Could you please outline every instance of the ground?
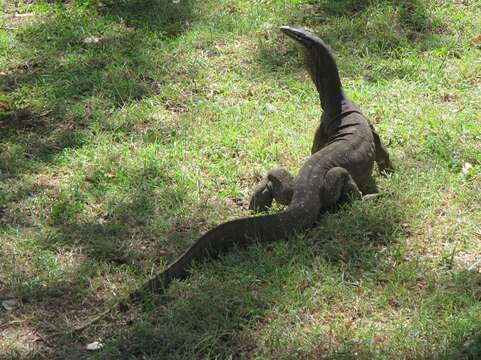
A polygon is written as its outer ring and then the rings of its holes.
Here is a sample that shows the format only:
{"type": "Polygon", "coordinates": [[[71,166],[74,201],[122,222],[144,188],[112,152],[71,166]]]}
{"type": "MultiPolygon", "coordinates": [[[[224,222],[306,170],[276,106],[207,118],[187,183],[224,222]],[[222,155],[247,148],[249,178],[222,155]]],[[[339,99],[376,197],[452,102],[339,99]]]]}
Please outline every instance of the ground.
{"type": "Polygon", "coordinates": [[[4,1],[0,30],[0,300],[15,300],[0,308],[0,359],[233,359],[476,359],[481,357],[481,5],[478,0],[348,0],[336,1],[266,0],[250,1],[136,0],[4,1]],[[397,171],[392,177],[376,177],[383,197],[373,202],[358,202],[322,217],[318,228],[285,241],[234,250],[220,259],[195,265],[188,280],[172,284],[165,296],[152,296],[148,302],[123,313],[116,311],[78,333],[71,330],[102,312],[108,305],[161,270],[201,234],[221,222],[249,214],[245,207],[251,188],[268,169],[281,165],[295,172],[307,158],[320,113],[317,92],[301,65],[299,49],[277,29],[282,25],[307,26],[327,42],[336,55],[346,92],[361,106],[387,144],[397,171]],[[101,350],[87,351],[84,346],[95,341],[103,343],[101,350]]]}

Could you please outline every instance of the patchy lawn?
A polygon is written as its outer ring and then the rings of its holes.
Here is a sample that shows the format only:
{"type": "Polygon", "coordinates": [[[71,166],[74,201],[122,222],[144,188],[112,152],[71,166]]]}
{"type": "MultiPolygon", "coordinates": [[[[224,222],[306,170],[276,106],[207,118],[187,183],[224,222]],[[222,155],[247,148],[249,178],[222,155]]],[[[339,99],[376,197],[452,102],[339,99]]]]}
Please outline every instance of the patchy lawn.
{"type": "Polygon", "coordinates": [[[7,359],[134,359],[215,359],[242,358],[273,359],[478,359],[481,355],[481,6],[478,0],[453,1],[433,0],[246,1],[138,0],[17,1],[3,1],[0,28],[0,300],[16,300],[0,308],[0,357],[7,359]],[[374,123],[388,147],[397,170],[393,177],[377,179],[384,196],[375,202],[358,202],[322,217],[318,228],[289,240],[232,251],[219,260],[196,265],[189,280],[172,284],[165,296],[152,296],[151,301],[122,313],[116,311],[75,335],[69,331],[102,312],[110,304],[160,271],[203,232],[224,221],[249,214],[243,205],[253,186],[268,169],[281,165],[295,172],[307,157],[320,113],[317,92],[302,67],[298,48],[277,30],[282,24],[310,27],[330,45],[337,58],[344,87],[374,123]],[[97,340],[105,345],[98,351],[86,351],[84,346],[97,340]]]}

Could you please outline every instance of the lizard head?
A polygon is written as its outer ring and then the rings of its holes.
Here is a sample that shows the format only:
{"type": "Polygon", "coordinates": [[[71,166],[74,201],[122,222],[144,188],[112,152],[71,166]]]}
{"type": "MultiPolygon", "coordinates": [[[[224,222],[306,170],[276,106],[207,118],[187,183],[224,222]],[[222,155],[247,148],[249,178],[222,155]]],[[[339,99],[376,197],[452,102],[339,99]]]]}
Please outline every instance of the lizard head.
{"type": "Polygon", "coordinates": [[[306,30],[287,26],[283,26],[279,29],[289,37],[293,39],[302,46],[304,54],[304,61],[308,72],[316,85],[322,75],[322,69],[320,69],[319,59],[321,59],[327,47],[321,39],[312,33],[306,30]]]}
{"type": "Polygon", "coordinates": [[[322,43],[322,41],[315,35],[307,30],[294,28],[287,26],[282,26],[280,29],[281,31],[302,45],[307,49],[312,48],[317,43],[322,43]]]}

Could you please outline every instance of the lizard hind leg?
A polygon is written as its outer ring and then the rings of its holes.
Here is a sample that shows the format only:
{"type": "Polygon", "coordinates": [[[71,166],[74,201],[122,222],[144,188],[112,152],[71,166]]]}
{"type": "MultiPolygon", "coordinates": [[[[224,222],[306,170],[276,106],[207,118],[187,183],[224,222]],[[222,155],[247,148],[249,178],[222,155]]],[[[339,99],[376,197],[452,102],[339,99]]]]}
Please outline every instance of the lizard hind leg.
{"type": "Polygon", "coordinates": [[[325,183],[320,193],[321,199],[321,203],[328,208],[334,207],[339,204],[362,198],[362,194],[357,185],[347,170],[341,167],[334,167],[328,171],[324,179],[325,183]]]}
{"type": "Polygon", "coordinates": [[[282,168],[277,168],[268,172],[266,176],[256,185],[250,200],[249,209],[258,212],[266,211],[272,204],[273,200],[275,200],[279,203],[288,206],[292,198],[293,190],[293,177],[288,171],[282,168]]]}

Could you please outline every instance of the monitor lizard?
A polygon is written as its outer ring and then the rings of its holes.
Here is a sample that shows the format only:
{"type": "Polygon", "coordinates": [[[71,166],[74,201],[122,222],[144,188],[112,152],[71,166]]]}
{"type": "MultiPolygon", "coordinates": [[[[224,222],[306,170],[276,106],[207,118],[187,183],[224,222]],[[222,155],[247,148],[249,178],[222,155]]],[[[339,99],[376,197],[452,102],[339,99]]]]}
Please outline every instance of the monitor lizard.
{"type": "Polygon", "coordinates": [[[378,163],[379,170],[388,172],[393,170],[389,155],[373,127],[358,107],[343,91],[336,63],[329,49],[321,39],[309,31],[283,26],[280,30],[302,46],[304,53],[306,67],[318,91],[323,111],[320,124],[315,134],[310,156],[303,165],[295,178],[283,169],[274,169],[257,185],[251,198],[249,208],[257,212],[266,210],[274,199],[280,203],[287,205],[286,209],[277,213],[236,219],[219,225],[204,234],[162,272],[153,278],[142,288],[131,294],[131,299],[137,298],[147,291],[157,291],[168,286],[172,280],[186,278],[192,262],[217,255],[234,246],[241,246],[255,241],[264,242],[279,240],[313,227],[321,212],[331,207],[344,199],[360,199],[363,195],[377,192],[372,176],[374,162],[378,163]]]}

